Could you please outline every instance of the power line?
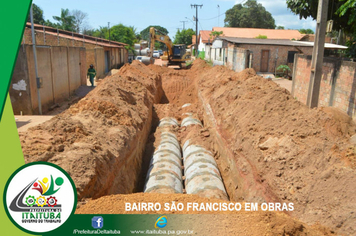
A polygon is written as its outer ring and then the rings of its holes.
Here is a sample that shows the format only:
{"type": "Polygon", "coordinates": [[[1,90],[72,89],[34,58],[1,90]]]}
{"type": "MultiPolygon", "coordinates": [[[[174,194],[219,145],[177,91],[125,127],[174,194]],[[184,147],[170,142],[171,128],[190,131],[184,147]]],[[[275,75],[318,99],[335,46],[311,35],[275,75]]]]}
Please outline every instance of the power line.
{"type": "Polygon", "coordinates": [[[185,30],[185,22],[189,22],[187,21],[179,21],[183,23],[183,30],[185,30]]]}
{"type": "Polygon", "coordinates": [[[223,13],[215,17],[207,19],[199,19],[202,20],[212,20],[217,18],[225,14],[226,13],[223,13]]]}

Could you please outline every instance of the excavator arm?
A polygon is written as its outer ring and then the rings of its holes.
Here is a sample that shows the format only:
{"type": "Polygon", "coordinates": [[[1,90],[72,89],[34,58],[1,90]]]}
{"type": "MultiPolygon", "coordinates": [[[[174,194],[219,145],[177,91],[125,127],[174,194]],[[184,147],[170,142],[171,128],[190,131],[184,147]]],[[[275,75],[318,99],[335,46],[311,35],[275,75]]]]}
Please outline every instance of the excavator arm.
{"type": "Polygon", "coordinates": [[[165,35],[161,32],[153,27],[151,27],[150,30],[150,49],[151,57],[152,57],[154,49],[155,41],[158,41],[163,43],[167,46],[168,52],[168,57],[172,55],[173,55],[173,44],[169,36],[165,35]],[[158,33],[160,34],[157,34],[158,33]]]}

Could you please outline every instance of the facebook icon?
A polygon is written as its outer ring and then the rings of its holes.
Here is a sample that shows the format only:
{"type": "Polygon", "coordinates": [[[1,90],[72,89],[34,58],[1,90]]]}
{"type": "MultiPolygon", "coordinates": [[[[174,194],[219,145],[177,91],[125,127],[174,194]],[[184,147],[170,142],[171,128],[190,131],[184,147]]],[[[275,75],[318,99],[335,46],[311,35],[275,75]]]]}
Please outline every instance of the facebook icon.
{"type": "Polygon", "coordinates": [[[92,227],[96,229],[101,229],[103,226],[103,218],[100,216],[94,216],[92,219],[92,227]]]}

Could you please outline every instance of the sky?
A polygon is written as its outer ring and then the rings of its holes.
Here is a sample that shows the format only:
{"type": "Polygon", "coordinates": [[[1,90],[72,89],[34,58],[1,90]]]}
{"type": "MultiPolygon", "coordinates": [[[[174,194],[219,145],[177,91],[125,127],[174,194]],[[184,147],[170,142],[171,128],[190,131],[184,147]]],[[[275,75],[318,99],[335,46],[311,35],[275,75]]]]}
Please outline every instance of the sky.
{"type": "MultiPolygon", "coordinates": [[[[245,2],[247,0],[190,0],[192,1],[182,0],[178,1],[174,0],[149,0],[127,1],[118,0],[114,1],[110,0],[62,0],[58,1],[50,0],[33,0],[33,2],[43,10],[45,20],[55,21],[52,16],[59,16],[61,12],[61,8],[72,10],[80,10],[88,14],[88,26],[95,29],[101,26],[107,26],[109,21],[111,26],[121,23],[127,26],[134,26],[138,33],[150,25],[159,25],[166,28],[169,32],[169,37],[173,39],[178,29],[183,29],[183,23],[186,29],[191,28],[195,30],[195,23],[193,19],[197,10],[191,7],[191,4],[204,5],[198,8],[198,30],[210,30],[214,27],[219,26],[224,26],[225,12],[231,8],[236,4],[245,2]]],[[[283,26],[287,29],[294,29],[309,28],[315,31],[316,23],[311,19],[303,20],[299,20],[299,16],[294,15],[287,7],[285,0],[256,0],[260,3],[271,13],[275,20],[277,26],[283,26]]]]}

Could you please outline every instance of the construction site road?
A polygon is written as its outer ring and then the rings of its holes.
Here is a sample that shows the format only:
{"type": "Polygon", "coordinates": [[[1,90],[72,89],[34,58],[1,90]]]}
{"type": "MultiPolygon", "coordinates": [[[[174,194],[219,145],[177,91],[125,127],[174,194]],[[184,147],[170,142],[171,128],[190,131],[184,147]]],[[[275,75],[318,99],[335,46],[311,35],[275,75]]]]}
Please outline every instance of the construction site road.
{"type": "MultiPolygon", "coordinates": [[[[190,69],[180,70],[152,65],[146,66],[137,61],[123,66],[117,73],[103,79],[100,84],[85,97],[48,121],[19,134],[26,162],[47,161],[59,165],[68,172],[76,184],[79,202],[76,214],[141,214],[154,213],[189,214],[193,212],[179,211],[125,211],[125,203],[160,202],[202,203],[206,202],[251,203],[293,204],[293,211],[271,212],[258,211],[248,212],[214,212],[225,216],[208,216],[201,219],[204,223],[200,229],[208,235],[219,232],[232,235],[254,228],[248,235],[332,235],[339,234],[356,235],[356,203],[354,199],[356,192],[356,148],[355,141],[356,125],[348,115],[330,107],[310,109],[293,98],[288,90],[267,79],[257,75],[251,68],[238,73],[221,66],[212,66],[197,58],[190,69]],[[160,145],[159,122],[164,117],[173,117],[180,125],[187,114],[193,115],[202,125],[171,126],[168,131],[173,133],[182,149],[188,139],[190,144],[205,147],[214,158],[229,200],[203,197],[197,192],[193,194],[161,193],[143,193],[144,188],[154,152],[160,145]],[[217,218],[223,221],[226,229],[206,227],[215,223],[217,218]]],[[[182,187],[187,187],[183,178],[182,187]]]]}

